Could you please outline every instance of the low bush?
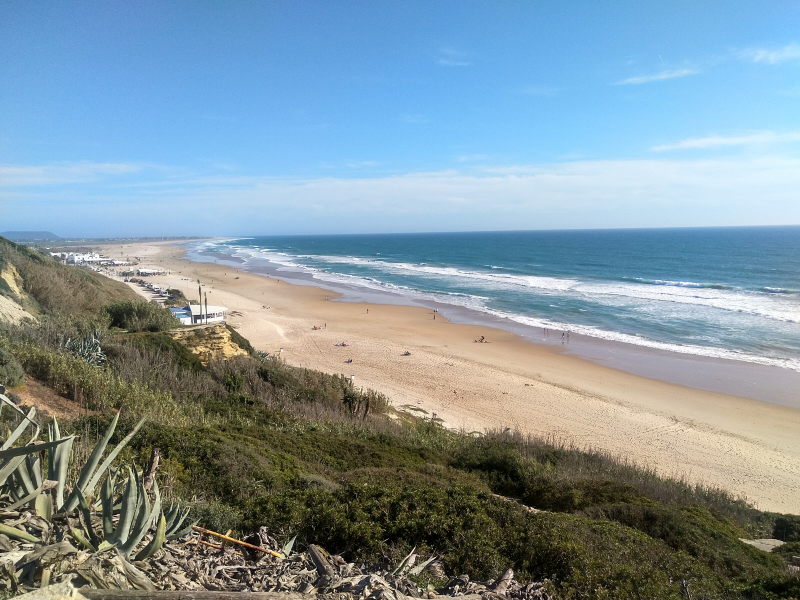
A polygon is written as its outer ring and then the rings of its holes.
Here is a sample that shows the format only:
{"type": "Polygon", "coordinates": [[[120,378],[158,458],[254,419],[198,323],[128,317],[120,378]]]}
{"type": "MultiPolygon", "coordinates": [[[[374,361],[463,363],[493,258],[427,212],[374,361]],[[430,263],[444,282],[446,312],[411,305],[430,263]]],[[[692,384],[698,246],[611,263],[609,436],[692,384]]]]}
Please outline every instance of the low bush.
{"type": "Polygon", "coordinates": [[[110,326],[133,332],[147,331],[152,332],[166,331],[177,327],[178,323],[168,310],[155,304],[143,301],[134,300],[116,302],[105,306],[103,310],[110,320],[110,326]]]}
{"type": "Polygon", "coordinates": [[[20,384],[24,375],[24,371],[21,365],[10,351],[4,348],[0,347],[0,384],[10,387],[14,387],[20,384]]]}

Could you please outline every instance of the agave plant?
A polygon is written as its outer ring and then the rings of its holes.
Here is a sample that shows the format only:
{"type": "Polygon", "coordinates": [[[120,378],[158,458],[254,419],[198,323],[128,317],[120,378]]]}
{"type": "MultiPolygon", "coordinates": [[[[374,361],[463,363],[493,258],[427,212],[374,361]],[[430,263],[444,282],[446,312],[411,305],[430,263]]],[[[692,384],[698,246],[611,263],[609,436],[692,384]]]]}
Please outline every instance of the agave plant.
{"type": "Polygon", "coordinates": [[[132,467],[127,467],[127,475],[121,486],[117,486],[115,474],[110,472],[106,478],[100,494],[102,512],[100,516],[101,525],[99,533],[93,522],[91,507],[82,493],[78,492],[79,511],[82,528],[73,527],[71,531],[75,539],[83,546],[96,551],[116,547],[127,559],[155,523],[156,528],[150,543],[136,556],[137,560],[146,558],[162,546],[166,538],[166,520],[161,509],[161,500],[157,482],[153,486],[154,499],[152,503],[142,481],[141,473],[132,467]],[[118,518],[114,521],[115,513],[118,518]]]}
{"type": "MultiPolygon", "coordinates": [[[[21,415],[21,421],[0,447],[0,507],[14,510],[32,502],[38,515],[49,521],[55,512],[67,515],[78,509],[80,527],[71,527],[70,531],[77,542],[88,549],[99,550],[115,547],[127,559],[152,528],[151,541],[135,556],[137,560],[146,558],[161,547],[165,540],[183,536],[192,529],[188,521],[188,512],[173,504],[164,515],[158,486],[154,481],[152,503],[138,470],[127,466],[124,477],[119,477],[119,470],[110,465],[143,424],[143,419],[102,459],[120,418],[117,413],[81,469],[76,482],[67,490],[67,474],[72,455],[73,436],[62,437],[56,418],[48,425],[48,442],[38,442],[39,427],[34,420],[35,408],[26,413],[0,393],[0,407],[9,406],[21,415]],[[27,444],[16,448],[11,446],[31,428],[33,433],[27,444]],[[47,472],[44,478],[40,453],[47,452],[47,472]],[[99,525],[94,525],[93,516],[99,512],[99,525]],[[102,479],[102,487],[98,496],[95,491],[102,479]]],[[[27,541],[41,541],[26,531],[0,524],[0,532],[27,541]]]]}
{"type": "Polygon", "coordinates": [[[65,350],[89,363],[93,365],[102,365],[106,363],[107,358],[101,346],[101,332],[95,328],[95,331],[83,338],[68,338],[62,342],[62,346],[65,350]]]}

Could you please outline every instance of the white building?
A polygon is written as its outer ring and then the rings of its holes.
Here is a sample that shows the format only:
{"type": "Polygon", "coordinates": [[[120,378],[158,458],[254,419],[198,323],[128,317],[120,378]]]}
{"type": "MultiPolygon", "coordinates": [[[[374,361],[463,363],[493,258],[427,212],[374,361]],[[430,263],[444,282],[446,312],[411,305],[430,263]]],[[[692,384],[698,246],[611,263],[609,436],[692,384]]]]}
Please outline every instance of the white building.
{"type": "Polygon", "coordinates": [[[228,309],[226,307],[210,305],[206,306],[194,305],[190,305],[183,307],[169,309],[175,317],[182,324],[186,325],[212,323],[224,323],[226,314],[228,309]]]}

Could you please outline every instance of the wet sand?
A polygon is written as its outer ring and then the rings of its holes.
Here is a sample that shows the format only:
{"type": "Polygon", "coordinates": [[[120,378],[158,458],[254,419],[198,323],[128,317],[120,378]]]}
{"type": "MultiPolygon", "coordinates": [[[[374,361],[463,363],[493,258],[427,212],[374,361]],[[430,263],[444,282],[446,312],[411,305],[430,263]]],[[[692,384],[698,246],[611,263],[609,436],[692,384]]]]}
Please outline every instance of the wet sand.
{"type": "Polygon", "coordinates": [[[159,285],[181,289],[189,298],[197,298],[197,278],[201,279],[210,304],[223,305],[233,311],[228,321],[259,349],[274,353],[283,347],[282,357],[290,364],[354,376],[356,385],[371,387],[387,395],[396,408],[415,407],[444,420],[448,426],[477,431],[508,427],[603,451],[690,481],[720,487],[747,498],[761,509],[800,513],[800,409],[648,379],[572,356],[557,347],[537,345],[513,333],[489,327],[453,323],[425,308],[376,304],[335,302],[334,292],[307,285],[294,285],[262,275],[237,271],[234,267],[183,260],[184,249],[171,243],[146,243],[107,245],[101,250],[112,257],[139,257],[142,265],[167,269],[170,274],[148,278],[159,285]],[[473,342],[482,335],[489,343],[473,342]]]}

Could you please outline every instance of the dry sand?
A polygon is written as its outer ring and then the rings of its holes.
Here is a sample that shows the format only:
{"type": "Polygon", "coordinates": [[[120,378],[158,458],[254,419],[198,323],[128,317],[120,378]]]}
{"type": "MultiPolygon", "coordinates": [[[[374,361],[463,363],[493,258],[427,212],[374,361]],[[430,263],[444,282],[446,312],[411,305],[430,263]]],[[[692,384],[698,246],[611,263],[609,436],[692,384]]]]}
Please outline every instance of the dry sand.
{"type": "Polygon", "coordinates": [[[230,267],[182,260],[183,249],[168,242],[107,245],[101,250],[112,257],[140,257],[141,266],[159,266],[170,271],[168,275],[149,278],[161,286],[181,289],[190,298],[196,298],[198,277],[207,291],[209,304],[223,305],[233,311],[228,321],[259,349],[274,352],[283,347],[283,358],[290,364],[355,376],[356,385],[373,388],[387,395],[397,408],[413,406],[436,415],[449,426],[471,430],[508,427],[606,452],[693,482],[724,488],[755,503],[760,509],[800,513],[800,411],[793,408],[675,385],[621,372],[524,341],[513,334],[486,327],[454,324],[424,308],[336,302],[334,293],[315,287],[294,285],[230,267]],[[472,341],[483,334],[490,342],[482,345],[472,341]]]}

